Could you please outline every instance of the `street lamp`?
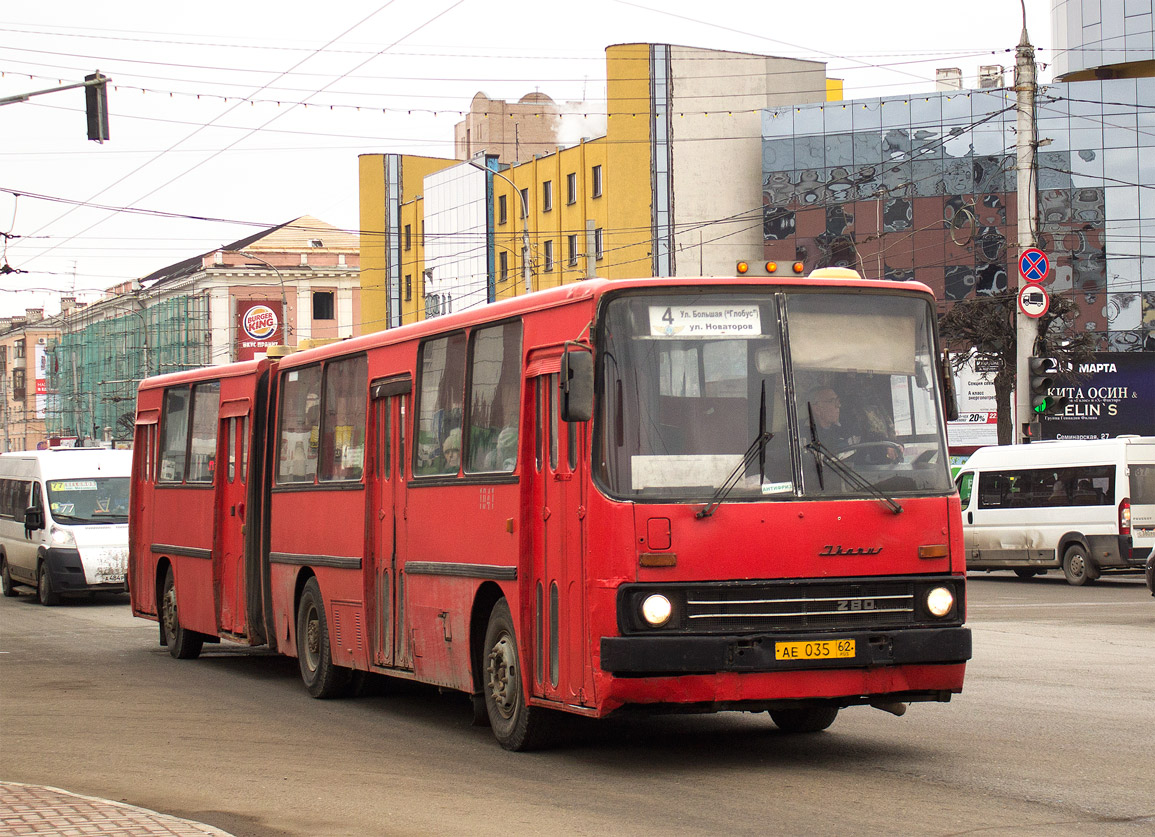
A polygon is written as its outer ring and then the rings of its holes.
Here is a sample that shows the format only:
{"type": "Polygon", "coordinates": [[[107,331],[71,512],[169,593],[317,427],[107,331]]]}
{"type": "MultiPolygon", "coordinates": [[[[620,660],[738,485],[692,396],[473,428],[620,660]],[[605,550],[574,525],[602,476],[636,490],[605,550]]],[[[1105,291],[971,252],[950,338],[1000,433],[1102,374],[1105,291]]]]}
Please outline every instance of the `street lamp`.
{"type": "Polygon", "coordinates": [[[272,269],[277,276],[280,284],[282,307],[282,315],[284,318],[284,330],[287,344],[292,330],[289,325],[289,321],[287,301],[284,280],[282,275],[276,266],[261,257],[245,251],[223,249],[218,252],[225,253],[231,253],[243,256],[257,261],[272,269]]]}
{"type": "Polygon", "coordinates": [[[466,161],[470,166],[485,172],[499,177],[509,183],[521,200],[522,206],[523,230],[523,271],[525,293],[532,293],[532,276],[530,258],[530,242],[528,222],[528,203],[524,195],[513,180],[501,173],[471,159],[466,161]]]}

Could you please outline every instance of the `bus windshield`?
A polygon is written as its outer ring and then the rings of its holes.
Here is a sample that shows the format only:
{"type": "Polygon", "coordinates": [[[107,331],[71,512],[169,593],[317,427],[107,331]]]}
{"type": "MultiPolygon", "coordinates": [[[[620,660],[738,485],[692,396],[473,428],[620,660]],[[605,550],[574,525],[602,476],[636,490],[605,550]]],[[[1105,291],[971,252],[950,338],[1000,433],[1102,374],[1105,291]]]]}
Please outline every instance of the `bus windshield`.
{"type": "Polygon", "coordinates": [[[51,479],[46,481],[49,507],[54,521],[67,524],[122,524],[128,521],[130,482],[129,477],[87,477],[72,479],[51,479]]]}
{"type": "Polygon", "coordinates": [[[728,499],[786,500],[808,496],[871,496],[868,485],[888,494],[947,493],[951,488],[934,353],[933,314],[927,300],[905,295],[800,291],[753,293],[745,288],[733,292],[640,294],[616,296],[606,304],[600,327],[599,409],[595,426],[598,477],[611,495],[635,499],[706,501],[732,476],[737,479],[728,499]],[[848,468],[831,468],[822,454],[835,457],[848,468]]]}

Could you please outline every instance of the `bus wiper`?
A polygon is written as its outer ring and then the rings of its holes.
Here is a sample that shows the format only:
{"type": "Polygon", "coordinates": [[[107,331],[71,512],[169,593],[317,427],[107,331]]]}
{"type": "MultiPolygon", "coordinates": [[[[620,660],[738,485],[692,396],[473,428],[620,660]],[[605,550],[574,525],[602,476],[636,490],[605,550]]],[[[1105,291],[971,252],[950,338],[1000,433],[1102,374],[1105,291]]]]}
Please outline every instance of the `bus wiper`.
{"type": "Polygon", "coordinates": [[[764,451],[765,446],[774,434],[762,430],[744,454],[741,460],[735,468],[715,493],[708,505],[696,513],[695,518],[700,519],[711,516],[716,508],[722,503],[741,478],[747,466],[759,455],[764,451]]]}
{"type": "MultiPolygon", "coordinates": [[[[819,440],[811,411],[810,418],[811,441],[804,446],[814,454],[820,487],[824,488],[821,475],[821,464],[824,459],[835,472],[853,486],[875,496],[895,514],[903,512],[903,507],[864,478],[848,464],[829,451],[819,440]]],[[[808,401],[808,411],[810,406],[808,401]]]]}

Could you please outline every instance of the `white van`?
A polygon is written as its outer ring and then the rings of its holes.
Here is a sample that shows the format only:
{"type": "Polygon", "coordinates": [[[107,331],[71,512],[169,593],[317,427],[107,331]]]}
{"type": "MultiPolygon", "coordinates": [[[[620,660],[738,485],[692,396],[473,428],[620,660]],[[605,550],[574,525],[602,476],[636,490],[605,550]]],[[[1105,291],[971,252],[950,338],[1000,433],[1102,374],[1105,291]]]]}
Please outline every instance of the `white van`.
{"type": "Polygon", "coordinates": [[[979,448],[967,461],[955,478],[961,498],[967,570],[1012,570],[1023,578],[1061,567],[1069,584],[1080,585],[1098,578],[1102,571],[1142,571],[1155,545],[1155,437],[1135,437],[1094,440],[1048,441],[1022,445],[979,448]]]}
{"type": "Polygon", "coordinates": [[[35,588],[42,605],[57,605],[62,594],[99,591],[126,592],[131,452],[88,448],[62,449],[5,453],[0,456],[0,573],[3,596],[17,596],[16,584],[35,588]]]}

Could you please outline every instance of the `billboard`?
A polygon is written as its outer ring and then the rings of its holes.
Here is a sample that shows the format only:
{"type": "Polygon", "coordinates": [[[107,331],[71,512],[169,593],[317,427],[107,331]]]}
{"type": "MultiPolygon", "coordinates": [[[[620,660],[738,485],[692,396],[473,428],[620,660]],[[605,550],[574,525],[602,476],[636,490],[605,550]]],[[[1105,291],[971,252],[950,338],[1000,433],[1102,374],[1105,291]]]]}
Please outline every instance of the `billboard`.
{"type": "Polygon", "coordinates": [[[283,343],[283,315],[281,302],[272,300],[243,300],[237,299],[236,350],[235,356],[238,361],[264,358],[269,347],[283,343]]]}
{"type": "Polygon", "coordinates": [[[1074,371],[1075,380],[1060,383],[1049,390],[1052,394],[1068,397],[1064,410],[1043,416],[1041,423],[1042,439],[1085,439],[1108,438],[1126,434],[1155,435],[1155,352],[1123,352],[1119,353],[1096,353],[1092,361],[1080,364],[1074,371]]]}

